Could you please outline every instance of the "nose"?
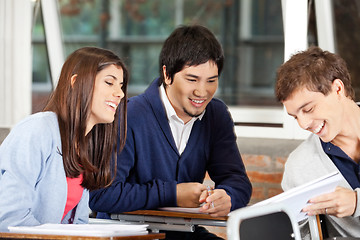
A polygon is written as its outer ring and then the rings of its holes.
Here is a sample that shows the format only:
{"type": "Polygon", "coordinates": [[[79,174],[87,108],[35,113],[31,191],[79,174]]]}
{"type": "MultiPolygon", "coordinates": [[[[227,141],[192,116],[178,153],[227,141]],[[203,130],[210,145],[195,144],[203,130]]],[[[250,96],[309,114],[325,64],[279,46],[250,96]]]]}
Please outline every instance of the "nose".
{"type": "Polygon", "coordinates": [[[122,89],[122,84],[121,86],[117,86],[116,85],[115,90],[113,94],[114,96],[120,98],[120,101],[124,96],[125,95],[122,89]]]}
{"type": "Polygon", "coordinates": [[[196,86],[196,87],[193,92],[193,94],[197,97],[206,97],[207,90],[205,84],[199,83],[196,86]]]}
{"type": "Polygon", "coordinates": [[[309,128],[311,124],[311,120],[309,118],[302,114],[303,115],[297,116],[297,121],[300,127],[305,130],[309,130],[309,128]]]}

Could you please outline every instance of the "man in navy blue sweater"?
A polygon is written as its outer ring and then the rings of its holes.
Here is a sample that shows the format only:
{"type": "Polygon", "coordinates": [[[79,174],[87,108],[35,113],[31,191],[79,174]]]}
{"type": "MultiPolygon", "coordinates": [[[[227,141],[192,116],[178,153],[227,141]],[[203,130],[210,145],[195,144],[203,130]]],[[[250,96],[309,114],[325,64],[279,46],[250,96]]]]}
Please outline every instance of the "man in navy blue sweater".
{"type": "MultiPolygon", "coordinates": [[[[90,197],[90,208],[98,213],[99,217],[108,218],[109,214],[142,209],[155,209],[168,206],[191,207],[197,207],[201,205],[200,211],[215,216],[226,216],[230,211],[246,206],[250,199],[252,188],[244,167],[236,142],[236,137],[234,133],[234,124],[226,106],[223,102],[213,97],[218,87],[219,76],[222,70],[224,58],[221,46],[214,36],[207,28],[200,26],[183,26],[178,28],[168,37],[163,46],[159,59],[160,77],[154,80],[147,90],[143,94],[129,99],[128,104],[128,126],[126,144],[119,157],[116,177],[111,187],[91,192],[90,197]],[[212,195],[208,196],[205,185],[203,183],[206,171],[215,183],[215,188],[212,195]]],[[[167,239],[220,239],[201,227],[196,227],[195,233],[182,233],[166,232],[167,239]]]]}

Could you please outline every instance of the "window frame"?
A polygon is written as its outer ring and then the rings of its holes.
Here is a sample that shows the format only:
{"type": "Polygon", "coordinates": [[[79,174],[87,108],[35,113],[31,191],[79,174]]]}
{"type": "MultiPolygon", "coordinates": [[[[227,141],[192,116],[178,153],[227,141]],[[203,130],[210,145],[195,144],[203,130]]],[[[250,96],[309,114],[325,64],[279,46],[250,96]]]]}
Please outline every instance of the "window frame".
{"type": "Polygon", "coordinates": [[[43,19],[45,40],[46,49],[47,49],[50,71],[50,76],[53,87],[57,85],[58,78],[59,78],[62,66],[65,60],[64,53],[64,48],[62,38],[60,19],[60,15],[57,0],[41,0],[40,5],[41,3],[41,8],[43,19]]]}
{"type": "MultiPolygon", "coordinates": [[[[235,123],[235,131],[238,137],[270,138],[293,139],[304,139],[308,137],[310,133],[300,128],[295,119],[288,115],[285,108],[253,107],[229,106],[229,110],[235,123]],[[244,123],[252,122],[265,125],[263,127],[255,126],[240,126],[244,123]],[[282,127],[265,127],[268,124],[280,125],[282,127]]],[[[307,38],[308,14],[308,0],[302,0],[294,1],[292,0],[282,0],[282,4],[284,31],[284,62],[294,53],[300,50],[305,50],[308,46],[307,38]]],[[[335,42],[334,37],[333,10],[331,1],[315,0],[316,17],[317,31],[319,46],[323,49],[331,52],[335,52],[335,42]]]]}
{"type": "MultiPolygon", "coordinates": [[[[229,110],[235,123],[235,132],[238,137],[269,138],[294,139],[305,139],[308,135],[305,131],[300,128],[294,119],[287,115],[285,108],[281,107],[253,107],[229,106],[229,110]],[[264,126],[241,126],[242,123],[253,122],[264,126]],[[277,127],[266,127],[268,123],[278,125],[277,127]]],[[[284,33],[284,62],[288,59],[291,54],[297,51],[307,49],[307,0],[300,0],[296,1],[290,0],[282,0],[283,25],[284,33]]]]}

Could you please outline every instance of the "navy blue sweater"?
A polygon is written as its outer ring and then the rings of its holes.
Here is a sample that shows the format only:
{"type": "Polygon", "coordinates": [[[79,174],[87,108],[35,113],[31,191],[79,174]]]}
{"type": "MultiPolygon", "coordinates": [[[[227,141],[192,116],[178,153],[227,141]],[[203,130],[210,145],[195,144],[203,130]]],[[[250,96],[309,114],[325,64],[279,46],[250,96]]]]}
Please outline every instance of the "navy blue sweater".
{"type": "MultiPolygon", "coordinates": [[[[176,197],[176,184],[186,182],[197,182],[202,183],[207,170],[216,188],[224,189],[231,198],[232,210],[246,206],[249,201],[252,188],[244,167],[236,142],[236,137],[234,133],[234,124],[226,106],[223,102],[214,98],[208,105],[202,120],[197,120],[194,124],[186,148],[180,156],[176,147],[160,96],[159,91],[158,80],[155,80],[143,94],[129,99],[128,104],[128,124],[126,144],[118,159],[116,178],[111,187],[90,192],[90,208],[95,211],[109,213],[117,213],[142,209],[154,209],[167,206],[177,206],[176,197]]],[[[107,217],[100,212],[97,216],[107,217]]]]}

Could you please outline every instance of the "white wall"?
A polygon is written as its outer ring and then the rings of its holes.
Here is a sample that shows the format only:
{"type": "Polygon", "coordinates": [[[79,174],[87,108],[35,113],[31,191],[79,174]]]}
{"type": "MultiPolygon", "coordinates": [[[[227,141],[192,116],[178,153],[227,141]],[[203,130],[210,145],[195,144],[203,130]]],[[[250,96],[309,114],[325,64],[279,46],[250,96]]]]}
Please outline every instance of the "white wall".
{"type": "Polygon", "coordinates": [[[1,0],[0,3],[0,128],[10,128],[19,121],[31,113],[31,99],[32,65],[31,36],[32,14],[32,1],[28,0],[1,0]]]}

